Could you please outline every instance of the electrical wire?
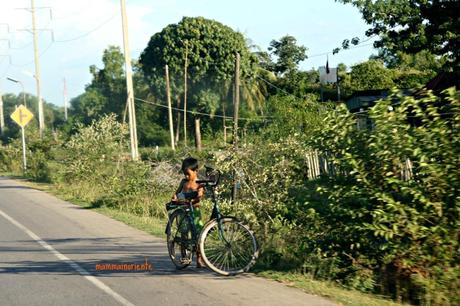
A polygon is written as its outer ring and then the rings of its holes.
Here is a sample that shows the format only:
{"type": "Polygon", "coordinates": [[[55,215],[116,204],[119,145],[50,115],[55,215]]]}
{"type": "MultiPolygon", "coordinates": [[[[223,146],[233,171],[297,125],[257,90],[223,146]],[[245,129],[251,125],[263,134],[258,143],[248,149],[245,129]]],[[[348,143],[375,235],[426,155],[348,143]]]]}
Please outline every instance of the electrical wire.
{"type": "MultiPolygon", "coordinates": [[[[41,52],[38,57],[40,58],[50,49],[53,44],[53,42],[50,42],[48,46],[42,51],[41,52]]],[[[11,66],[18,67],[23,67],[31,64],[34,63],[34,60],[31,61],[23,64],[11,64],[11,66]]]]}
{"type": "Polygon", "coordinates": [[[23,49],[33,44],[33,41],[30,41],[30,42],[20,47],[10,47],[10,49],[14,50],[18,50],[23,49]]]}
{"type": "MultiPolygon", "coordinates": [[[[366,44],[362,45],[360,44],[353,47],[347,48],[348,49],[343,49],[342,52],[345,51],[353,50],[354,49],[363,47],[373,45],[373,43],[368,43],[370,44],[366,44]]],[[[321,53],[308,56],[307,61],[310,58],[315,57],[327,55],[332,53],[334,52],[323,52],[325,53],[321,53]]]]}
{"type": "MultiPolygon", "coordinates": [[[[210,117],[224,118],[230,120],[234,119],[233,118],[232,116],[225,116],[214,114],[205,113],[196,111],[192,111],[188,110],[185,112],[192,114],[197,115],[202,115],[210,117]]],[[[254,121],[270,121],[269,117],[248,118],[244,118],[240,117],[237,119],[241,120],[254,121]]],[[[168,106],[162,104],[149,101],[138,98],[134,98],[134,100],[137,100],[145,103],[154,105],[165,108],[168,108],[168,106]]],[[[183,112],[184,110],[179,108],[173,107],[170,108],[177,111],[183,112]]]]}
{"type": "Polygon", "coordinates": [[[114,13],[111,17],[106,20],[91,30],[83,34],[73,38],[61,40],[55,40],[56,43],[64,43],[74,41],[82,38],[85,37],[98,30],[105,25],[111,21],[118,13],[114,13]]]}
{"type": "MultiPolygon", "coordinates": [[[[267,80],[261,77],[256,75],[256,79],[257,78],[261,80],[274,88],[283,92],[288,95],[291,95],[297,98],[302,99],[302,98],[296,96],[279,87],[267,80]]],[[[272,72],[268,70],[263,68],[259,68],[268,72],[272,72]]]]}
{"type": "MultiPolygon", "coordinates": [[[[360,40],[358,44],[351,47],[345,49],[341,49],[341,51],[345,51],[362,47],[373,45],[373,43],[365,44],[364,45],[362,44],[372,39],[378,35],[374,34],[372,35],[366,39],[362,40],[360,40]]],[[[322,52],[324,53],[320,53],[308,56],[307,60],[309,58],[321,56],[327,55],[332,53],[334,52],[322,52]]]]}
{"type": "MultiPolygon", "coordinates": [[[[9,62],[8,65],[5,70],[2,74],[0,78],[3,79],[5,77],[9,70],[11,66],[11,65],[9,62]]],[[[3,57],[2,58],[0,62],[1,65],[2,63],[6,57],[7,56],[3,57]]]]}

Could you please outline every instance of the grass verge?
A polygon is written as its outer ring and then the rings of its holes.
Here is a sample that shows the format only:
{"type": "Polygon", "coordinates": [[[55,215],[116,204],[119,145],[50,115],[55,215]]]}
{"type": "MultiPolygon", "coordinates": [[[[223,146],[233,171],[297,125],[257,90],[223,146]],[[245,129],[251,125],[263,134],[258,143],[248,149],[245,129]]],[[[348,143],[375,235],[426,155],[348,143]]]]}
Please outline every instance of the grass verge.
{"type": "Polygon", "coordinates": [[[372,294],[366,294],[359,291],[346,289],[332,282],[315,280],[308,276],[299,273],[272,271],[262,271],[257,273],[256,275],[275,280],[289,286],[301,289],[307,293],[325,297],[346,306],[400,306],[402,305],[372,294]]]}

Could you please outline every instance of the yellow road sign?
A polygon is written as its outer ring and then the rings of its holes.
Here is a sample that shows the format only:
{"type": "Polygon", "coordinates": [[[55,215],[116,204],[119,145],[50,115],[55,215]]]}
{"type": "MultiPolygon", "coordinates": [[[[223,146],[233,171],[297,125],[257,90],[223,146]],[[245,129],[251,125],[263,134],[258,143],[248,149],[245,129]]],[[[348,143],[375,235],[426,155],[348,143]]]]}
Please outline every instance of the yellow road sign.
{"type": "Polygon", "coordinates": [[[33,115],[24,105],[20,105],[10,116],[19,126],[24,127],[28,124],[33,117],[33,115]]]}

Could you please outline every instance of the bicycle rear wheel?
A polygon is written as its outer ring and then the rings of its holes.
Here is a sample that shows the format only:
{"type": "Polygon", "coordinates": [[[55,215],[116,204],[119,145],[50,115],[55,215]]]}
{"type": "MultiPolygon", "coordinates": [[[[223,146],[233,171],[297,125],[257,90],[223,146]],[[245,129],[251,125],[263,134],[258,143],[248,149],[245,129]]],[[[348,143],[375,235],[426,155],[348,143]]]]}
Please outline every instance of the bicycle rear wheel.
{"type": "Polygon", "coordinates": [[[167,234],[167,242],[168,250],[170,258],[178,270],[179,269],[184,269],[192,263],[193,255],[193,245],[192,228],[189,219],[186,214],[183,210],[178,209],[172,213],[169,219],[168,229],[167,234]]]}
{"type": "Polygon", "coordinates": [[[209,268],[218,273],[226,276],[239,274],[248,271],[254,265],[258,255],[258,246],[254,235],[248,227],[237,220],[233,218],[222,218],[220,227],[218,221],[214,219],[207,223],[204,227],[201,234],[199,243],[200,251],[205,262],[209,268]]]}

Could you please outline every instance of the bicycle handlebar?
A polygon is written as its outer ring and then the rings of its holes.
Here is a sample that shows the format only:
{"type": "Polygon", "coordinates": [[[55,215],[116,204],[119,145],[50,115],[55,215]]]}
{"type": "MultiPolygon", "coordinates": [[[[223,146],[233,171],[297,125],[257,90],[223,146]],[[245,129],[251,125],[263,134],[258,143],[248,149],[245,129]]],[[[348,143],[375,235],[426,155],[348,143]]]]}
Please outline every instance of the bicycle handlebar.
{"type": "Polygon", "coordinates": [[[218,185],[220,180],[221,172],[218,170],[214,169],[210,167],[205,167],[206,169],[206,176],[211,178],[212,179],[198,180],[197,181],[198,184],[203,184],[207,186],[214,187],[218,185]]]}

